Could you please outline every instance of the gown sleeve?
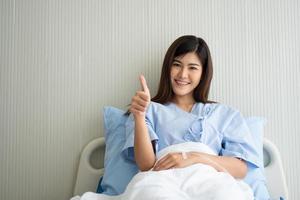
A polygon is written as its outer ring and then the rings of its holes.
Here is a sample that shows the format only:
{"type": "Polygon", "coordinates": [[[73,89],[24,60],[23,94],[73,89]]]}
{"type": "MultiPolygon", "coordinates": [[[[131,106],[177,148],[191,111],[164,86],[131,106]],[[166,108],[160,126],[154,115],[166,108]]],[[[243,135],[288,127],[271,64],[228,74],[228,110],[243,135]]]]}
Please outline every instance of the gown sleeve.
{"type": "Polygon", "coordinates": [[[261,165],[259,157],[259,149],[256,148],[255,142],[252,136],[249,128],[245,120],[239,111],[233,110],[228,118],[230,118],[223,131],[223,135],[222,146],[221,151],[219,155],[236,157],[242,159],[247,162],[248,165],[255,165],[252,167],[258,167],[261,165]]]}
{"type": "MultiPolygon", "coordinates": [[[[125,144],[122,151],[126,159],[133,160],[134,160],[134,145],[135,123],[134,119],[133,114],[130,114],[125,124],[125,133],[126,137],[125,140],[125,144]]],[[[150,103],[145,117],[146,126],[147,126],[150,139],[152,143],[154,150],[154,152],[156,152],[157,146],[158,137],[155,131],[155,114],[156,116],[155,109],[153,103],[150,103]]]]}

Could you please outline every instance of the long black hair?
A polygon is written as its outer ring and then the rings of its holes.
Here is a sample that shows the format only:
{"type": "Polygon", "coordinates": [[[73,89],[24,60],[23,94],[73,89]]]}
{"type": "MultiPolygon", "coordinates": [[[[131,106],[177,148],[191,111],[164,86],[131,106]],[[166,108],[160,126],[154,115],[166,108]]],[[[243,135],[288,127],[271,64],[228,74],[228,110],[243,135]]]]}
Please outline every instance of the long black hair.
{"type": "Polygon", "coordinates": [[[203,68],[202,71],[201,79],[198,85],[194,90],[193,96],[196,102],[209,103],[208,97],[212,78],[213,74],[213,68],[211,56],[208,46],[204,40],[195,36],[191,35],[186,35],[180,37],[174,41],[168,49],[164,58],[161,74],[160,81],[157,94],[150,100],[159,103],[164,104],[171,101],[174,95],[172,88],[171,83],[170,73],[174,58],[185,55],[186,54],[192,52],[196,53],[199,58],[203,68]]]}

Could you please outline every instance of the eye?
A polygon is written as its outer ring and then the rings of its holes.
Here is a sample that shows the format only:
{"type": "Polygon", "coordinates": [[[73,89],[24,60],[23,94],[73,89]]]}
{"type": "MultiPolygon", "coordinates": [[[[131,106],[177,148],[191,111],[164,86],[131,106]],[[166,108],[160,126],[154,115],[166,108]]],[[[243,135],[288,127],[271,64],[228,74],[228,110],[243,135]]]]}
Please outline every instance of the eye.
{"type": "Polygon", "coordinates": [[[193,70],[198,70],[198,68],[193,66],[191,66],[190,69],[193,70]]]}
{"type": "Polygon", "coordinates": [[[181,65],[178,63],[173,63],[172,66],[176,67],[180,67],[181,65]]]}

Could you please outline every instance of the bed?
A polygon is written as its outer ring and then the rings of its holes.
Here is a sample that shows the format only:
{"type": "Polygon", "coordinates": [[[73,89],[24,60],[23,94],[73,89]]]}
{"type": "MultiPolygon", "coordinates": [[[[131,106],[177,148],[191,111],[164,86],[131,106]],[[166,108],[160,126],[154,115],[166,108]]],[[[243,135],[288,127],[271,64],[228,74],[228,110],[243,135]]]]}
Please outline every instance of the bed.
{"type": "MultiPolygon", "coordinates": [[[[104,174],[103,162],[105,146],[105,141],[103,136],[99,138],[95,139],[88,143],[83,150],[80,157],[79,167],[78,168],[76,181],[73,194],[74,196],[78,195],[82,195],[84,192],[91,191],[95,192],[100,178],[104,174]],[[96,162],[94,156],[95,152],[99,155],[99,151],[101,156],[97,155],[96,162]]],[[[272,200],[273,199],[278,199],[282,196],[285,200],[289,198],[288,197],[288,192],[285,175],[283,170],[281,157],[277,147],[268,139],[264,138],[263,146],[265,173],[267,181],[267,186],[272,200]]]]}

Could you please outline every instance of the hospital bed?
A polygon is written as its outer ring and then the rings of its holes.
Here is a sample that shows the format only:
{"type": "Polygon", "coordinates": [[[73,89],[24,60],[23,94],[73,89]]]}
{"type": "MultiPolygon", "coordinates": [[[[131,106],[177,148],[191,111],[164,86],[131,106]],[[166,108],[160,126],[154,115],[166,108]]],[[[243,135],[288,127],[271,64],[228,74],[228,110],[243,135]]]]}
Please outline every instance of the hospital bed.
{"type": "MultiPolygon", "coordinates": [[[[78,195],[82,195],[84,192],[91,191],[95,192],[100,178],[104,174],[103,164],[105,148],[105,142],[104,137],[100,137],[91,141],[86,145],[81,154],[77,175],[76,181],[73,194],[74,196],[78,195]],[[95,152],[101,156],[97,155],[98,160],[96,162],[94,157],[95,152]],[[95,167],[95,163],[98,163],[98,167],[95,167]]],[[[267,186],[272,200],[274,199],[278,200],[281,196],[286,200],[288,199],[288,191],[285,177],[282,165],[282,161],[278,150],[276,146],[269,140],[265,138],[263,144],[264,161],[266,180],[267,178],[267,186]]]]}

